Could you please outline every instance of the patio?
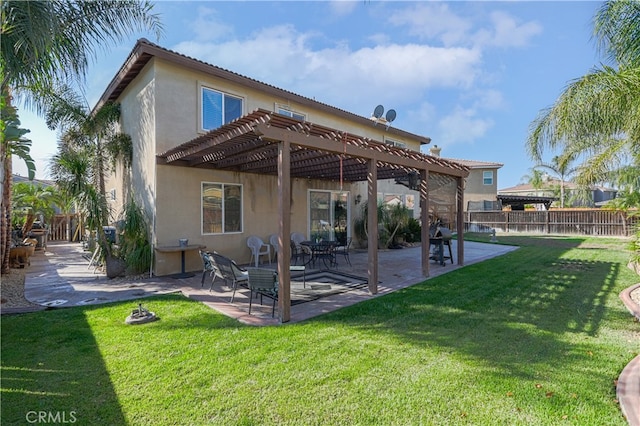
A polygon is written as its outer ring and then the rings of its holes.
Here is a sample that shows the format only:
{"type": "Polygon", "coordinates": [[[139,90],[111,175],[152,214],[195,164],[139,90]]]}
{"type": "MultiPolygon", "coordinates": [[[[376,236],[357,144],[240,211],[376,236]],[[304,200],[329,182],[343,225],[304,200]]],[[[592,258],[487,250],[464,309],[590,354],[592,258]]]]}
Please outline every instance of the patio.
{"type": "MultiPolygon", "coordinates": [[[[46,307],[65,307],[106,303],[122,300],[132,300],[165,293],[182,292],[185,296],[201,302],[225,315],[250,325],[270,325],[279,323],[277,312],[274,319],[271,315],[271,300],[266,299],[263,306],[255,299],[249,316],[249,291],[243,287],[238,288],[234,303],[230,303],[232,289],[217,280],[213,290],[209,292],[210,278],[206,278],[204,287],[201,286],[201,271],[196,271],[193,277],[176,279],[168,277],[143,278],[133,281],[129,279],[118,279],[110,280],[89,266],[87,254],[78,243],[51,243],[45,252],[38,253],[31,260],[31,266],[26,269],[25,295],[28,300],[46,307]]],[[[296,322],[395,291],[423,281],[420,256],[421,250],[419,246],[405,249],[380,251],[378,260],[379,274],[378,295],[371,295],[366,288],[351,290],[303,303],[295,304],[291,307],[291,322],[296,322]]],[[[517,247],[492,244],[465,242],[465,265],[473,264],[515,250],[517,247]]],[[[350,253],[351,267],[339,261],[337,272],[361,277],[366,280],[368,262],[367,251],[355,251],[350,253]]],[[[444,267],[432,261],[431,278],[462,267],[448,262],[444,267]]],[[[277,263],[267,264],[260,266],[275,268],[277,263]]],[[[313,270],[309,269],[305,275],[312,277],[313,270]]],[[[454,253],[457,241],[452,241],[454,253]]],[[[314,280],[308,279],[307,286],[312,284],[314,280]]],[[[299,272],[291,272],[295,278],[299,272]]]]}

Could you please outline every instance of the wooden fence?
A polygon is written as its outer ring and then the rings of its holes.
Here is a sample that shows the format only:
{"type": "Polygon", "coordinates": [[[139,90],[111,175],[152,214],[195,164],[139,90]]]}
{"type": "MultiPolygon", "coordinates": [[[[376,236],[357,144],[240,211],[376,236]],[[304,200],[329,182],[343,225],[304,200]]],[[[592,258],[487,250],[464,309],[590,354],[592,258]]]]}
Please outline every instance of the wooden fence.
{"type": "Polygon", "coordinates": [[[640,223],[640,217],[630,215],[626,213],[599,209],[581,209],[577,210],[522,211],[465,212],[465,230],[471,232],[486,232],[492,228],[499,232],[515,232],[539,234],[558,234],[612,236],[630,236],[634,231],[634,225],[640,223]]]}
{"type": "Polygon", "coordinates": [[[56,215],[51,223],[47,237],[47,240],[52,241],[80,241],[82,236],[81,233],[77,232],[78,224],[78,216],[74,214],[69,215],[56,215]]]}

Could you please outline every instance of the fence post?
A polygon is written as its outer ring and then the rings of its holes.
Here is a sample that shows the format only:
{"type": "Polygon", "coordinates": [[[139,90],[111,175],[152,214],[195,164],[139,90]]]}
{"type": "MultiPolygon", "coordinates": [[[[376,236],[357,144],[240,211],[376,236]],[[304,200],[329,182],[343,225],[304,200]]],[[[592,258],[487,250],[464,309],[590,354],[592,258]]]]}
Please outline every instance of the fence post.
{"type": "Polygon", "coordinates": [[[545,222],[546,234],[549,234],[550,232],[550,212],[551,211],[547,210],[545,212],[545,222]]]}

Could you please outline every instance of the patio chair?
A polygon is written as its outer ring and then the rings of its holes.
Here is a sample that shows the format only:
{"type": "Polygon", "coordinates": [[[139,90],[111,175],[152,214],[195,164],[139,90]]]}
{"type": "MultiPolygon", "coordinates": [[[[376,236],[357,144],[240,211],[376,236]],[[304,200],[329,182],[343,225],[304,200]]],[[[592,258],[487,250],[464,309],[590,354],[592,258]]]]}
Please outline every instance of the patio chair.
{"type": "Polygon", "coordinates": [[[261,268],[247,268],[249,281],[248,282],[250,291],[249,310],[249,314],[251,314],[252,301],[254,293],[260,296],[260,302],[262,305],[262,298],[265,296],[273,300],[272,317],[274,317],[275,311],[275,306],[278,299],[278,277],[277,272],[271,269],[261,268]]]}
{"type": "Polygon", "coordinates": [[[349,252],[352,241],[352,240],[351,236],[346,240],[345,244],[335,247],[334,252],[334,256],[336,257],[339,255],[343,255],[346,261],[349,265],[350,266],[352,266],[349,257],[349,252]]]}
{"type": "Polygon", "coordinates": [[[302,263],[305,264],[306,253],[303,249],[302,246],[296,245],[296,243],[292,240],[290,241],[291,253],[291,262],[293,265],[297,265],[298,261],[298,259],[302,259],[302,263]]]}
{"type": "Polygon", "coordinates": [[[251,251],[251,257],[250,262],[255,259],[255,267],[258,267],[259,261],[259,257],[264,255],[268,256],[269,262],[271,264],[271,249],[269,244],[265,244],[261,238],[256,236],[250,236],[247,240],[247,245],[251,251]]]}
{"type": "MultiPolygon", "coordinates": [[[[211,257],[211,253],[207,252],[208,251],[199,250],[199,253],[203,262],[203,269],[201,281],[201,287],[205,286],[204,285],[205,276],[208,272],[212,277],[216,270],[213,259],[211,257]]],[[[212,280],[216,278],[213,276],[212,280]]]]}
{"type": "Polygon", "coordinates": [[[293,232],[291,235],[291,240],[295,245],[296,249],[296,253],[298,253],[298,257],[301,257],[304,264],[306,256],[311,257],[312,254],[310,248],[301,244],[307,238],[301,233],[297,232],[293,232]]]}
{"type": "Polygon", "coordinates": [[[269,238],[269,242],[272,247],[273,245],[274,257],[274,262],[277,258],[278,254],[278,235],[276,234],[272,234],[269,238]]]}
{"type": "Polygon", "coordinates": [[[216,252],[210,252],[209,254],[214,269],[212,283],[211,281],[210,292],[217,277],[227,281],[231,282],[233,290],[232,296],[230,301],[233,303],[238,284],[248,282],[248,272],[240,267],[231,259],[216,252]]]}

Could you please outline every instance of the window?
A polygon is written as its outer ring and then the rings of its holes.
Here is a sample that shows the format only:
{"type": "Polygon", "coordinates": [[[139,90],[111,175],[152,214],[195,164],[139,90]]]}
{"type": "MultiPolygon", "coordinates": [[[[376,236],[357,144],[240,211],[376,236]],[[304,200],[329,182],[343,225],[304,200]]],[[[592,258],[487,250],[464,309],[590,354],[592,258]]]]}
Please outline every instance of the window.
{"type": "Polygon", "coordinates": [[[288,109],[287,108],[279,107],[277,110],[278,114],[284,115],[295,119],[304,121],[305,119],[305,115],[300,113],[295,112],[288,109]]]}
{"type": "Polygon", "coordinates": [[[210,183],[202,182],[202,234],[218,234],[242,232],[242,186],[235,184],[210,183]]]}
{"type": "Polygon", "coordinates": [[[385,143],[392,146],[400,148],[406,148],[406,143],[400,142],[387,138],[385,138],[385,143]]]}
{"type": "Polygon", "coordinates": [[[493,171],[483,171],[483,185],[493,185],[493,171]]]}
{"type": "Polygon", "coordinates": [[[243,100],[237,97],[207,88],[202,87],[202,129],[206,131],[218,128],[242,116],[243,106],[243,100]]]}

